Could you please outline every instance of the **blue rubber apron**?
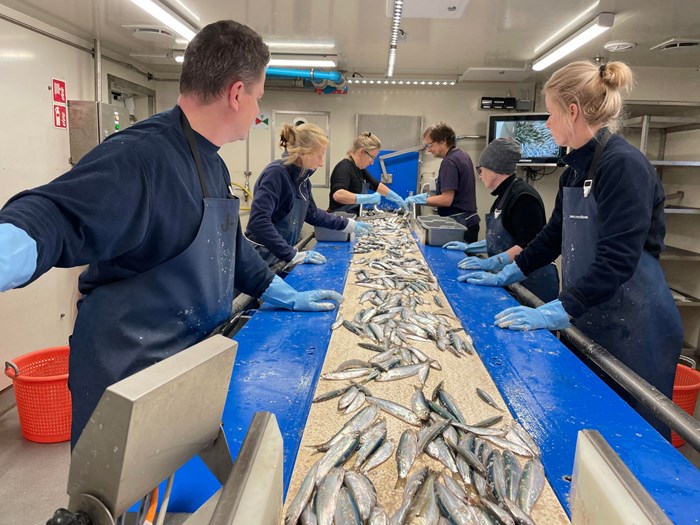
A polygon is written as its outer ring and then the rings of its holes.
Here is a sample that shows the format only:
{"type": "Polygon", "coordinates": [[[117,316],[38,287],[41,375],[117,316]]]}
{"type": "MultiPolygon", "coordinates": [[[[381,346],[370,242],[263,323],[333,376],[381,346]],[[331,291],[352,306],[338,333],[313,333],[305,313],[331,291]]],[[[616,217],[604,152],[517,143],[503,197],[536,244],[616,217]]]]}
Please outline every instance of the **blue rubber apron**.
{"type": "MultiPolygon", "coordinates": [[[[574,325],[666,396],[671,399],[676,368],[682,345],[683,333],[681,319],[665,280],[660,264],[651,254],[643,250],[636,269],[631,278],[619,288],[611,299],[590,309],[586,313],[572,321],[574,325]]],[[[594,261],[598,236],[597,206],[592,190],[595,179],[595,169],[610,134],[605,133],[597,147],[583,187],[563,187],[563,204],[562,270],[564,287],[571,286],[584,275],[594,261]]],[[[670,429],[656,418],[651,412],[613,381],[602,376],[614,390],[666,438],[670,440],[670,429]]]]}
{"type": "MultiPolygon", "coordinates": [[[[557,298],[559,293],[559,277],[555,264],[548,264],[531,273],[521,284],[540,298],[543,302],[548,302],[557,298]]],[[[493,213],[485,214],[486,230],[487,252],[490,257],[506,251],[516,245],[515,239],[504,227],[501,214],[502,210],[496,208],[493,213]]],[[[505,204],[513,187],[512,183],[501,198],[500,202],[505,204]]]]}
{"type": "Polygon", "coordinates": [[[226,198],[214,198],[209,196],[195,136],[183,112],[181,122],[194,159],[203,195],[203,216],[195,239],[183,252],[143,273],[121,281],[103,285],[95,289],[81,301],[75,328],[70,340],[69,386],[72,394],[72,420],[71,447],[75,445],[105,389],[112,384],[172,355],[202,340],[230,316],[233,297],[237,227],[239,219],[239,200],[229,193],[226,198]]]}
{"type": "MultiPolygon", "coordinates": [[[[301,187],[309,177],[299,177],[300,181],[298,184],[299,193],[295,195],[292,208],[288,214],[274,224],[275,228],[288,245],[294,246],[298,242],[300,235],[307,213],[309,205],[309,199],[305,196],[301,187]]],[[[249,235],[248,239],[269,267],[273,265],[280,260],[260,241],[262,240],[249,235]]]]}

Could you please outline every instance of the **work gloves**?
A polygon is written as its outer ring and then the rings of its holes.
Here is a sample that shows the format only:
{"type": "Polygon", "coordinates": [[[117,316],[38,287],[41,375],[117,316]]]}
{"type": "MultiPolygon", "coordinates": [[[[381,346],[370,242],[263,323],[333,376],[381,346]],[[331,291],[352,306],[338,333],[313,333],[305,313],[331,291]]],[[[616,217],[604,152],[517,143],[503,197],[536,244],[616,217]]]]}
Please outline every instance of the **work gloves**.
{"type": "Polygon", "coordinates": [[[393,190],[389,189],[388,193],[385,196],[388,200],[396,204],[399,208],[403,208],[407,207],[407,204],[404,199],[395,192],[393,190]]]}
{"type": "Polygon", "coordinates": [[[423,193],[411,196],[410,196],[405,199],[406,204],[410,204],[412,203],[416,204],[423,205],[427,204],[428,193],[423,193]]]}
{"type": "Polygon", "coordinates": [[[443,249],[459,251],[463,251],[468,255],[473,255],[481,253],[486,253],[487,249],[486,240],[482,240],[472,243],[468,243],[457,241],[452,241],[447,243],[442,246],[443,249]]]}
{"type": "Polygon", "coordinates": [[[522,306],[512,307],[504,310],[496,315],[494,324],[502,328],[506,328],[512,330],[534,330],[538,329],[561,330],[570,327],[570,319],[560,300],[557,299],[536,308],[522,306]]]}
{"type": "Polygon", "coordinates": [[[290,264],[294,265],[299,264],[325,264],[327,261],[326,257],[315,251],[310,250],[306,251],[298,251],[290,262],[290,264]]]}
{"type": "Polygon", "coordinates": [[[506,252],[501,253],[485,259],[471,256],[463,259],[458,263],[458,268],[465,270],[478,270],[493,271],[497,272],[501,270],[510,263],[510,258],[506,252]]]}
{"type": "Polygon", "coordinates": [[[348,224],[343,231],[350,232],[354,232],[357,237],[370,234],[373,227],[369,224],[364,222],[356,221],[353,219],[348,219],[348,224]]]}
{"type": "Polygon", "coordinates": [[[326,311],[335,309],[343,300],[343,296],[335,291],[325,290],[297,291],[278,276],[276,275],[261,297],[264,302],[276,307],[297,311],[326,311]]]}
{"type": "Polygon", "coordinates": [[[37,248],[36,241],[29,236],[25,231],[9,223],[2,223],[0,227],[0,292],[15,288],[27,282],[35,272],[37,261],[37,248]]]}
{"type": "Polygon", "coordinates": [[[465,274],[458,277],[458,281],[462,282],[466,281],[467,283],[485,286],[506,286],[524,280],[525,276],[514,261],[506,266],[496,274],[485,271],[478,271],[465,274]]]}
{"type": "Polygon", "coordinates": [[[365,204],[378,205],[381,201],[381,193],[376,192],[369,194],[355,194],[356,198],[356,204],[365,204]]]}

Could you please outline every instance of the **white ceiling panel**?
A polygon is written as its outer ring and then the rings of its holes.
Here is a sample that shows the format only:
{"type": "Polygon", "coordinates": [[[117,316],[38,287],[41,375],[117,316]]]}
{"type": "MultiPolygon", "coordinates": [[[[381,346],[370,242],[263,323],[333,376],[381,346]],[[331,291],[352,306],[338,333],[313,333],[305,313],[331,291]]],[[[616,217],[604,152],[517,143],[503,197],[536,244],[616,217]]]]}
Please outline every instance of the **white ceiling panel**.
{"type": "MultiPolygon", "coordinates": [[[[405,8],[425,13],[428,18],[402,18],[401,27],[407,36],[398,44],[395,77],[445,77],[458,79],[468,70],[491,68],[507,71],[523,70],[536,58],[601,12],[615,12],[615,24],[611,29],[574,54],[570,58],[616,57],[634,66],[700,68],[700,47],[668,51],[649,51],[652,46],[675,37],[700,39],[700,1],[694,0],[507,0],[407,0],[405,8]],[[613,40],[628,40],[638,44],[633,50],[613,55],[603,49],[603,43],[613,40]],[[429,4],[443,6],[451,3],[459,15],[452,18],[437,18],[425,10],[429,4]]],[[[386,70],[391,21],[385,14],[389,0],[169,0],[168,5],[196,27],[221,19],[232,18],[250,26],[262,34],[267,42],[333,42],[341,70],[366,76],[383,76],[386,70]],[[182,4],[198,17],[198,21],[182,4]]],[[[135,39],[130,25],[163,26],[129,0],[0,0],[2,4],[86,40],[101,39],[103,47],[126,56],[134,54],[157,55],[185,47],[135,39]]],[[[175,68],[153,62],[149,66],[156,72],[175,68]]],[[[556,65],[544,72],[552,72],[556,65]]]]}

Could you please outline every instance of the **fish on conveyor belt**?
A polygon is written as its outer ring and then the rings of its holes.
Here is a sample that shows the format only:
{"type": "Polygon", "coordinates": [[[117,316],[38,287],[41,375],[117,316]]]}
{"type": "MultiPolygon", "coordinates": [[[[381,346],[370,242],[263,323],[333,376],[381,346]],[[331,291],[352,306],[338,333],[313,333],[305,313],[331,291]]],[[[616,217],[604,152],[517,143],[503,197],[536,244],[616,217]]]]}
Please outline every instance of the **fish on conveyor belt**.
{"type": "Polygon", "coordinates": [[[371,405],[375,406],[385,412],[411,425],[419,427],[421,426],[421,421],[419,417],[409,409],[397,403],[384,399],[373,397],[366,397],[367,402],[371,405]]]}
{"type": "Polygon", "coordinates": [[[304,509],[310,500],[316,485],[316,478],[318,466],[318,463],[314,464],[305,477],[297,493],[288,507],[285,517],[285,525],[296,525],[304,509]]]}
{"type": "Polygon", "coordinates": [[[364,473],[368,472],[380,465],[390,458],[392,456],[394,449],[394,442],[392,439],[388,439],[374,452],[362,466],[360,470],[364,473]]]}
{"type": "Polygon", "coordinates": [[[489,394],[481,389],[477,387],[476,390],[477,395],[486,403],[500,411],[504,411],[503,410],[489,394]]]}
{"type": "MultiPolygon", "coordinates": [[[[449,352],[462,359],[475,353],[474,342],[469,332],[461,326],[439,291],[437,280],[421,257],[414,241],[402,229],[406,223],[389,213],[373,212],[374,234],[356,240],[355,253],[368,253],[352,262],[347,284],[360,287],[358,306],[351,314],[344,310],[345,318],[338,313],[332,329],[343,327],[357,337],[355,356],[349,356],[334,369],[321,375],[324,380],[349,381],[342,387],[315,396],[314,403],[337,398],[338,413],[354,414],[328,441],[312,446],[322,454],[306,475],[298,491],[286,510],[285,525],[307,524],[420,525],[489,525],[497,523],[532,525],[531,511],[541,493],[545,480],[537,444],[522,426],[512,420],[499,427],[505,415],[495,415],[477,422],[468,421],[458,403],[441,380],[429,395],[423,389],[430,373],[438,373],[443,369],[438,352],[449,352]],[[391,459],[396,463],[396,490],[403,488],[403,500],[390,519],[378,501],[377,492],[370,478],[373,469],[391,459]],[[414,387],[409,406],[373,395],[366,386],[372,381],[380,383],[409,379],[414,387]],[[381,411],[406,424],[394,440],[387,432],[387,422],[381,411]],[[434,466],[419,466],[424,460],[434,466]]],[[[488,392],[474,386],[479,399],[509,416],[488,392]]]]}
{"type": "Polygon", "coordinates": [[[338,501],[338,497],[342,486],[344,475],[344,469],[337,467],[331,470],[319,483],[315,499],[315,512],[317,519],[318,525],[332,525],[338,501]]]}

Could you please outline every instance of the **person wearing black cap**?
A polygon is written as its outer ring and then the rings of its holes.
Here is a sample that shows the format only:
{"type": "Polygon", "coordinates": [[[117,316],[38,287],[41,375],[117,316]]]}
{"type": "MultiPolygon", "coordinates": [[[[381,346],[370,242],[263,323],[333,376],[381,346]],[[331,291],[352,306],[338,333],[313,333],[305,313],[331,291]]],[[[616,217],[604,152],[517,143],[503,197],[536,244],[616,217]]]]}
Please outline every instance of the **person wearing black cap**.
{"type": "MultiPolygon", "coordinates": [[[[543,202],[538,192],[524,181],[515,175],[516,164],[521,157],[521,149],[519,143],[511,138],[499,138],[490,142],[481,154],[477,170],[484,185],[496,198],[486,219],[486,251],[490,257],[484,258],[469,256],[458,263],[459,269],[474,270],[499,271],[512,261],[537,235],[547,222],[543,202]]],[[[556,299],[559,292],[559,279],[556,266],[550,263],[530,274],[522,284],[545,302],[556,299]]],[[[460,282],[466,280],[470,274],[459,277],[460,282]]]]}

